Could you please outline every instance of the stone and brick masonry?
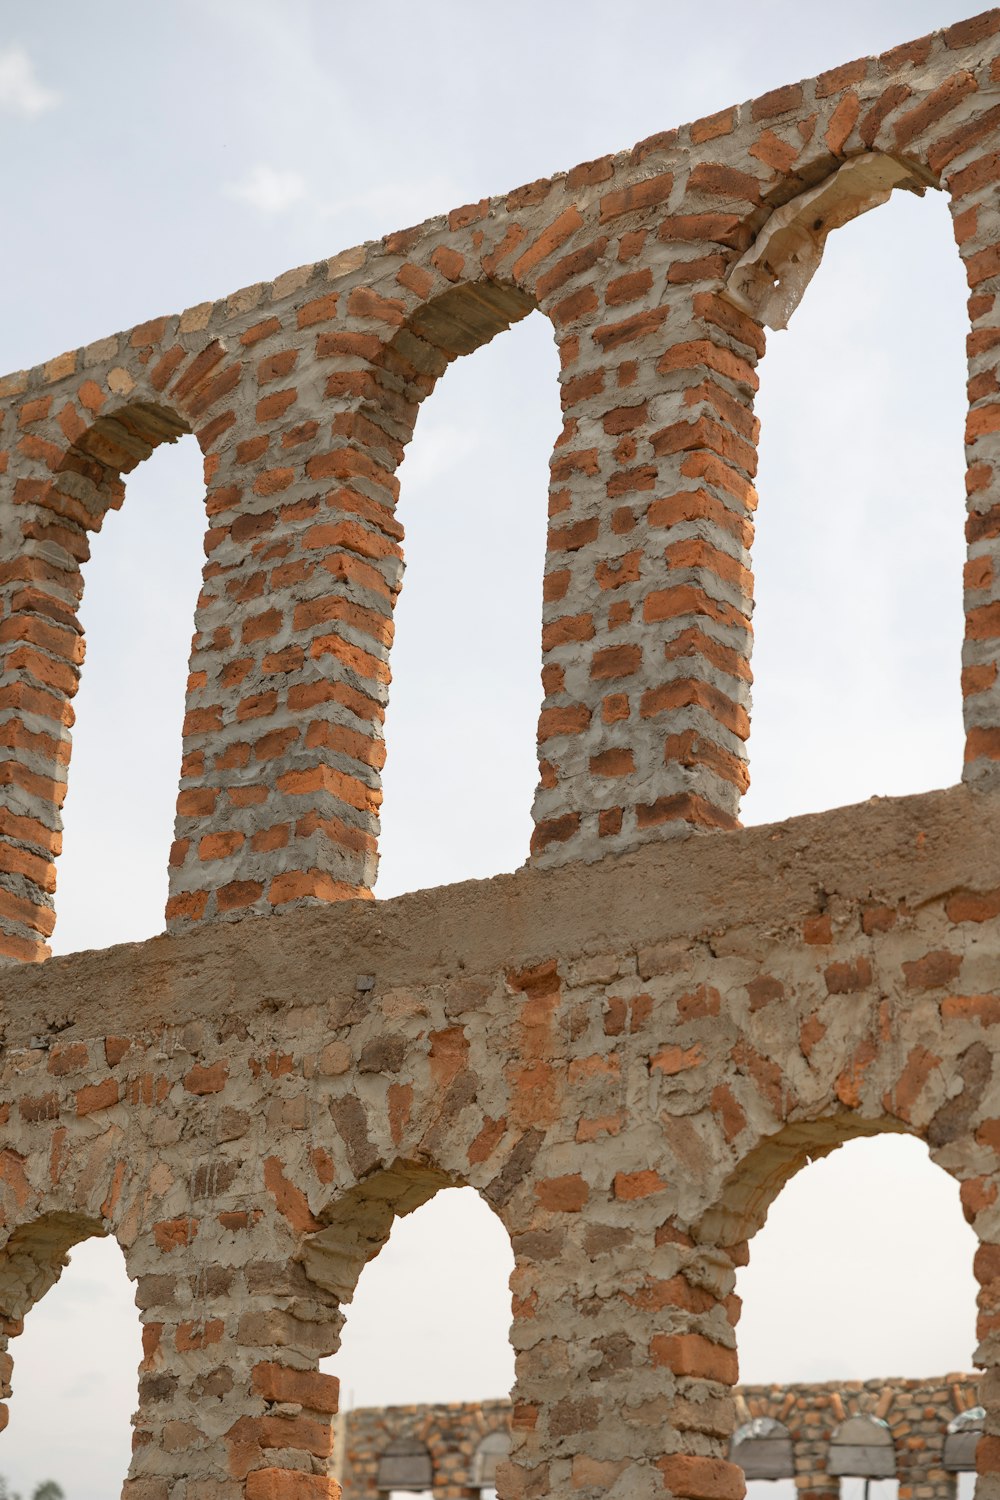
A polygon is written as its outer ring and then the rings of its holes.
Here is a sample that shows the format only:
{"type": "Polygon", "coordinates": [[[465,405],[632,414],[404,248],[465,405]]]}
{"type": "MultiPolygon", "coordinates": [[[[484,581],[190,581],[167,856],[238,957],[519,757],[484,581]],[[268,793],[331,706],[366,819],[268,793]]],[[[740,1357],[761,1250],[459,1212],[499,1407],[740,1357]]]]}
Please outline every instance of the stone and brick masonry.
{"type": "MultiPolygon", "coordinates": [[[[887,1423],[901,1495],[913,1500],[955,1500],[957,1475],[946,1467],[945,1442],[949,1424],[976,1405],[976,1377],[952,1373],[937,1380],[897,1380],[782,1386],[744,1386],[736,1392],[737,1419],[741,1424],[759,1417],[779,1422],[790,1434],[788,1477],[793,1477],[800,1500],[836,1500],[839,1482],[827,1473],[826,1460],[831,1438],[841,1424],[855,1414],[870,1416],[887,1423]]],[[[424,1448],[429,1456],[434,1500],[480,1500],[475,1463],[476,1451],[490,1434],[510,1431],[510,1403],[493,1401],[478,1403],[358,1408],[345,1414],[341,1430],[344,1452],[338,1466],[344,1500],[379,1500],[378,1475],[380,1457],[396,1441],[409,1439],[424,1448]]]]}
{"type": "Polygon", "coordinates": [[[727,1458],[737,1372],[736,1268],[783,1182],[812,1156],[850,1137],[897,1129],[918,1136],[954,1180],[980,1243],[981,1500],[1000,1500],[1000,1082],[995,1077],[1000,947],[1000,471],[1000,10],[847,65],[608,156],[57,358],[0,382],[0,734],[0,922],[3,952],[0,1327],[11,1338],[81,1237],[114,1234],[135,1282],[145,1338],[127,1500],[316,1500],[339,1493],[330,1465],[337,1382],[321,1374],[361,1271],[400,1215],[451,1184],[474,1185],[511,1233],[515,1382],[503,1499],[738,1500],[743,1475],[727,1458]],[[827,232],[895,187],[944,191],[970,286],[964,785],[749,831],[737,825],[747,768],[756,363],[807,282],[827,232]],[[537,308],[559,344],[565,423],[552,459],[535,831],[530,864],[517,875],[372,903],[393,605],[402,574],[395,467],[441,371],[537,308]],[[193,432],[206,457],[207,559],[195,627],[165,937],[39,964],[51,929],[73,698],[84,650],[77,612],[90,533],[124,496],[124,477],[162,441],[193,432]]]}

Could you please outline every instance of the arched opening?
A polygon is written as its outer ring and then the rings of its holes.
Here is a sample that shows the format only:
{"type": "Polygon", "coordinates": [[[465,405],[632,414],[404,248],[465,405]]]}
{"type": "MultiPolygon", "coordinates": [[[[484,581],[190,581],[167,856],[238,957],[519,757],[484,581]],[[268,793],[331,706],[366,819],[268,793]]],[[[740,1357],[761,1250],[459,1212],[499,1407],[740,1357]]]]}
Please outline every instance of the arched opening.
{"type": "MultiPolygon", "coordinates": [[[[19,479],[23,494],[14,559],[8,574],[3,697],[8,723],[0,839],[4,844],[0,952],[6,960],[35,961],[46,956],[54,923],[55,861],[62,844],[61,808],[66,792],[74,698],[84,653],[78,612],[91,536],[125,497],[124,478],[161,446],[193,433],[206,452],[235,419],[233,412],[216,410],[240,381],[242,368],[216,340],[193,354],[179,343],[152,364],[160,322],[132,330],[129,357],[135,352],[134,375],[123,364],[104,371],[97,367],[56,411],[49,396],[23,403],[19,417],[35,470],[19,479]]],[[[123,746],[125,723],[141,725],[148,738],[158,738],[149,721],[149,684],[156,662],[134,659],[127,701],[118,700],[104,754],[114,760],[128,747],[137,763],[149,744],[123,746]]],[[[130,887],[129,862],[103,874],[94,859],[87,874],[108,910],[125,910],[122,892],[130,887]]],[[[113,570],[95,602],[101,608],[115,606],[111,636],[128,638],[131,624],[118,598],[100,597],[117,586],[113,570]]],[[[133,547],[124,572],[140,579],[150,551],[148,538],[133,547]]],[[[109,938],[87,922],[87,931],[60,936],[60,946],[109,938]]],[[[129,808],[130,854],[141,839],[141,809],[129,808]]],[[[187,633],[191,618],[189,605],[176,618],[187,633]]],[[[192,735],[186,734],[185,753],[190,758],[192,735]]],[[[177,754],[169,785],[176,785],[177,754]]],[[[203,522],[192,535],[204,534],[203,522]]]]}
{"type": "Polygon", "coordinates": [[[509,1278],[513,1270],[513,1255],[505,1228],[473,1188],[455,1188],[439,1193],[416,1212],[398,1220],[376,1256],[364,1271],[351,1305],[339,1352],[328,1368],[340,1377],[344,1398],[355,1406],[450,1402],[506,1395],[513,1381],[513,1353],[509,1343],[510,1307],[509,1278]],[[384,1328],[394,1329],[392,1361],[386,1359],[384,1328]]]}
{"type": "Polygon", "coordinates": [[[895,1442],[886,1419],[867,1413],[847,1417],[830,1434],[826,1467],[830,1477],[839,1479],[842,1500],[895,1500],[898,1488],[895,1442]]]}
{"type": "Polygon", "coordinates": [[[131,1452],[131,1416],[136,1407],[137,1373],[142,1357],[142,1342],[133,1291],[118,1244],[99,1227],[74,1217],[55,1214],[15,1233],[0,1259],[0,1285],[4,1314],[23,1308],[23,1331],[9,1340],[8,1355],[14,1369],[4,1377],[11,1389],[0,1470],[13,1492],[31,1498],[39,1485],[51,1479],[73,1500],[103,1500],[118,1493],[128,1469],[131,1452]]]}
{"type": "Polygon", "coordinates": [[[742,1468],[748,1485],[754,1482],[770,1481],[767,1493],[775,1500],[777,1496],[788,1497],[794,1494],[794,1456],[791,1432],[785,1424],[772,1417],[752,1416],[738,1426],[730,1442],[730,1458],[742,1468]]]}
{"type": "Polygon", "coordinates": [[[434,1478],[432,1456],[425,1443],[416,1438],[403,1438],[391,1439],[379,1453],[376,1477],[376,1487],[380,1495],[389,1500],[397,1500],[415,1495],[429,1497],[434,1478]]]}
{"type": "MultiPolygon", "coordinates": [[[[45,466],[37,478],[25,478],[18,553],[9,570],[3,705],[9,714],[3,780],[4,904],[0,945],[6,957],[24,961],[45,957],[55,921],[56,859],[62,848],[61,808],[67,791],[73,706],[84,656],[83,622],[93,626],[104,663],[90,672],[105,708],[82,734],[84,754],[73,769],[86,783],[71,805],[82,826],[77,857],[69,859],[69,905],[78,907],[76,921],[67,923],[58,940],[63,949],[149,934],[162,926],[162,916],[150,919],[148,895],[130,910],[130,892],[144,888],[143,850],[153,846],[145,819],[150,812],[147,773],[156,770],[165,742],[163,708],[150,684],[164,676],[158,644],[190,629],[190,594],[181,613],[171,606],[161,612],[177,623],[165,628],[158,617],[169,570],[190,544],[183,533],[153,550],[133,519],[123,534],[129,550],[106,553],[81,621],[79,610],[92,537],[124,499],[126,476],[159,448],[193,432],[189,418],[165,402],[122,398],[121,391],[135,391],[135,380],[123,368],[111,371],[104,389],[92,379],[58,412],[58,444],[44,440],[51,399],[27,403],[21,414],[31,452],[42,455],[45,466]]],[[[160,691],[173,694],[176,679],[183,681],[178,661],[160,691]]],[[[180,748],[174,739],[169,789],[175,787],[180,748]]],[[[167,864],[168,840],[164,838],[159,864],[167,864]]],[[[183,696],[165,712],[179,715],[183,696]]]]}
{"type": "MultiPolygon", "coordinates": [[[[405,528],[406,584],[395,607],[392,682],[386,718],[386,757],[378,896],[514,869],[527,855],[538,770],[535,736],[541,698],[541,608],[549,461],[560,426],[558,358],[549,323],[521,292],[488,284],[456,288],[423,309],[414,326],[394,340],[395,351],[417,374],[406,371],[406,394],[423,404],[399,471],[401,501],[397,513],[405,528]]],[[[404,417],[408,428],[416,416],[415,404],[404,417]]]]}
{"type": "Polygon", "coordinates": [[[179,442],[165,442],[128,476],[126,502],[118,514],[106,515],[84,570],[85,588],[79,613],[87,650],[74,707],[73,751],[64,812],[63,851],[59,860],[53,951],[62,953],[146,938],[163,930],[170,846],[173,835],[194,610],[200,585],[205,527],[203,459],[195,437],[182,435],[179,442]]]}
{"type": "Polygon", "coordinates": [[[433,1169],[407,1162],[370,1176],[329,1211],[327,1225],[304,1243],[301,1264],[314,1286],[327,1293],[331,1348],[342,1328],[337,1352],[321,1362],[321,1371],[340,1380],[340,1410],[337,1420],[332,1471],[348,1493],[413,1494],[447,1481],[474,1495],[490,1496],[502,1455],[495,1441],[457,1452],[452,1430],[455,1404],[507,1396],[514,1381],[514,1355],[510,1343],[511,1301],[508,1287],[514,1264],[508,1232],[477,1192],[433,1169]],[[427,1483],[427,1454],[432,1472],[427,1483]]]}
{"type": "Polygon", "coordinates": [[[743,802],[743,821],[756,824],[882,795],[898,795],[957,783],[962,767],[961,665],[964,534],[967,290],[944,194],[931,190],[922,201],[905,191],[829,235],[821,265],[786,334],[769,333],[757,409],[761,422],[755,573],[754,709],[749,743],[751,786],[743,802]]]}
{"type": "Polygon", "coordinates": [[[478,1446],[475,1454],[472,1472],[472,1489],[478,1492],[481,1500],[496,1500],[498,1467],[508,1456],[511,1450],[511,1437],[508,1429],[495,1429],[484,1437],[478,1446]]]}
{"type": "Polygon", "coordinates": [[[980,1438],[985,1430],[985,1410],[981,1405],[975,1404],[960,1412],[948,1425],[944,1444],[943,1465],[946,1472],[954,1476],[957,1500],[972,1500],[975,1487],[976,1463],[976,1452],[980,1438]]]}
{"type": "Polygon", "coordinates": [[[723,1205],[702,1226],[709,1237],[734,1246],[741,1311],[737,1331],[739,1358],[738,1428],[729,1452],[745,1469],[751,1500],[772,1500],[795,1493],[832,1500],[893,1500],[897,1492],[954,1500],[955,1481],[946,1459],[946,1434],[958,1404],[975,1399],[976,1294],[972,1268],[978,1239],[964,1219],[957,1181],[935,1164],[921,1140],[895,1131],[875,1135],[873,1123],[846,1121],[788,1128],[758,1148],[730,1186],[723,1205]],[[787,1433],[790,1452],[770,1454],[763,1444],[777,1435],[773,1422],[787,1433]],[[774,1460],[768,1473],[755,1463],[753,1437],[761,1441],[761,1460],[774,1460]],[[749,1259],[737,1243],[749,1237],[749,1259]]]}
{"type": "Polygon", "coordinates": [[[893,1374],[919,1376],[969,1368],[975,1344],[976,1289],[971,1270],[977,1239],[963,1217],[957,1183],[930,1160],[926,1146],[914,1137],[896,1133],[848,1140],[791,1177],[767,1208],[767,1221],[750,1242],[750,1264],[739,1272],[738,1289],[744,1302],[739,1327],[741,1379],[747,1382],[853,1380],[893,1374]],[[817,1298],[817,1278],[822,1276],[823,1294],[817,1298]]]}

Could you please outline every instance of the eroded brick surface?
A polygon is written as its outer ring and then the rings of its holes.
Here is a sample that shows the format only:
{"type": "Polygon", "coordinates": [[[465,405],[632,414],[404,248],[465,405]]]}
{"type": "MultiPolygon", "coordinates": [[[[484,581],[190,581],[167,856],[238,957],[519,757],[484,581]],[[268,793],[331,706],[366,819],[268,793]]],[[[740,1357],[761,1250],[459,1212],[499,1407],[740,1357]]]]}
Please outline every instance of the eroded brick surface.
{"type": "Polygon", "coordinates": [[[136,1285],[145,1345],[129,1499],[187,1500],[195,1476],[223,1496],[284,1493],[283,1470],[328,1484],[336,1383],[317,1378],[318,1360],[334,1351],[358,1275],[402,1215],[453,1184],[476,1187],[512,1237],[513,1449],[501,1495],[649,1497],[739,1488],[727,1456],[738,1367],[736,1271],[780,1186],[814,1154],[848,1138],[897,1129],[917,1136],[954,1181],[979,1242],[981,1396],[994,1422],[1000,1293],[1000,1085],[995,1070],[1000,922],[1000,797],[961,788],[706,838],[649,846],[623,858],[517,874],[376,903],[346,902],[5,970],[3,984],[0,1312],[8,1335],[58,1275],[65,1250],[84,1235],[114,1233],[136,1285]]]}

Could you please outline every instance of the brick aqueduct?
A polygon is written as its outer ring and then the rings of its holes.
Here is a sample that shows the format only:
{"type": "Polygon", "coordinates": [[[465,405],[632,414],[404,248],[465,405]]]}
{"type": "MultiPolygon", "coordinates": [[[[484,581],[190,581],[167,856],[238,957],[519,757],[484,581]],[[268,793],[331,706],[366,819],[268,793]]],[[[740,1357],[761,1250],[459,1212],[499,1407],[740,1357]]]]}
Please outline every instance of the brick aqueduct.
{"type": "Polygon", "coordinates": [[[809,1159],[852,1137],[891,1130],[917,1135],[951,1176],[979,1239],[980,1500],[1000,1497],[1000,1079],[993,1068],[1000,1014],[1000,468],[1000,10],[870,59],[849,63],[607,157],[89,346],[2,381],[0,902],[3,947],[0,1328],[11,1337],[83,1237],[115,1235],[136,1285],[145,1342],[127,1500],[313,1500],[336,1495],[335,1381],[322,1374],[361,1270],[402,1215],[448,1185],[471,1184],[502,1220],[514,1246],[512,1452],[498,1479],[503,1499],[738,1500],[744,1475],[727,1457],[736,1415],[738,1268],[782,1183],[809,1159]],[[901,187],[945,192],[970,288],[964,784],[758,829],[738,828],[748,722],[756,362],[805,289],[826,233],[901,187]],[[529,864],[515,875],[373,903],[383,719],[401,557],[395,473],[421,404],[445,368],[536,308],[552,322],[566,419],[552,459],[535,831],[529,864]],[[47,955],[74,692],[84,651],[77,612],[89,534],[123,498],[123,475],[180,433],[194,433],[204,453],[209,531],[191,667],[165,937],[34,965],[47,955]]]}

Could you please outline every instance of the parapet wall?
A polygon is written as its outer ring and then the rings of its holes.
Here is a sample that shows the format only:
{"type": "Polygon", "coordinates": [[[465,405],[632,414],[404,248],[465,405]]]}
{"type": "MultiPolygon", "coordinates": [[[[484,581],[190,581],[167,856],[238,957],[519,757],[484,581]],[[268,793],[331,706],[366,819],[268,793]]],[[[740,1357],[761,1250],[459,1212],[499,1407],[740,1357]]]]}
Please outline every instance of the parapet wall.
{"type": "MultiPolygon", "coordinates": [[[[786,1179],[844,1139],[890,1130],[916,1135],[953,1180],[979,1241],[980,1500],[1000,1500],[1000,1088],[995,1074],[1000,904],[998,485],[1000,10],[872,59],[852,63],[602,159],[173,317],[155,320],[0,383],[5,490],[0,505],[0,921],[5,959],[0,1010],[0,1337],[12,1341],[79,1239],[114,1234],[136,1285],[144,1345],[127,1500],[333,1500],[337,1383],[317,1367],[334,1350],[359,1274],[395,1221],[450,1185],[474,1186],[508,1229],[513,1247],[511,1456],[498,1475],[502,1500],[740,1500],[744,1476],[726,1455],[737,1418],[737,1268],[786,1179]],[[827,233],[895,185],[944,189],[971,287],[965,786],[752,830],[737,828],[748,722],[754,368],[765,334],[802,295],[827,233]],[[561,358],[565,426],[554,451],[542,629],[544,693],[533,862],[515,875],[372,903],[384,707],[401,555],[394,472],[423,400],[446,365],[537,307],[551,321],[561,358]],[[89,534],[123,495],[123,477],[159,443],[193,431],[205,454],[209,529],[191,669],[166,935],[146,943],[37,964],[54,920],[55,860],[82,641],[77,614],[89,534]]],[[[0,1394],[10,1395],[14,1345],[0,1357],[0,1394]]]]}

